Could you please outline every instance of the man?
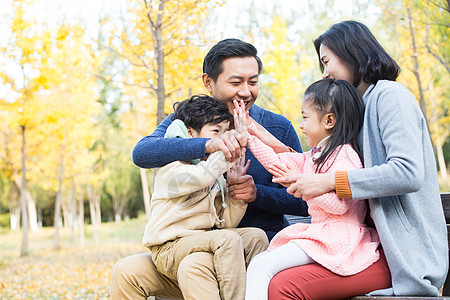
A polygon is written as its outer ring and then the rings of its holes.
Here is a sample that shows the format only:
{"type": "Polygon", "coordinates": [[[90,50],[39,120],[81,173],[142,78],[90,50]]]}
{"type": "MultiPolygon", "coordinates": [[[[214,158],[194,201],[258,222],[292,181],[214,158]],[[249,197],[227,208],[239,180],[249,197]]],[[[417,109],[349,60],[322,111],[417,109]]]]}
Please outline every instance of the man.
{"type": "MultiPolygon", "coordinates": [[[[301,152],[301,146],[291,122],[284,117],[273,113],[254,105],[259,92],[258,79],[263,65],[253,45],[236,39],[226,39],[213,46],[204,59],[202,82],[209,93],[233,110],[233,100],[243,101],[252,118],[282,142],[296,151],[301,152]]],[[[173,281],[158,273],[151,259],[151,252],[128,257],[118,262],[113,269],[111,288],[111,299],[145,299],[149,296],[174,297],[189,299],[220,299],[218,286],[211,254],[199,252],[187,256],[181,263],[178,270],[178,282],[173,281]]],[[[272,177],[254,157],[250,151],[245,151],[245,157],[251,161],[247,174],[228,182],[228,189],[231,197],[248,202],[247,210],[238,227],[257,227],[263,229],[269,239],[289,224],[283,214],[307,215],[307,206],[305,202],[288,194],[282,186],[272,183],[272,177]]],[[[230,131],[214,139],[176,139],[164,138],[165,130],[171,123],[169,115],[152,134],[140,140],[133,150],[133,160],[136,165],[143,168],[161,167],[175,160],[187,161],[203,157],[207,154],[221,150],[230,161],[242,154],[242,146],[234,131],[230,131]]],[[[262,236],[241,235],[247,259],[265,249],[259,249],[262,236]]]]}

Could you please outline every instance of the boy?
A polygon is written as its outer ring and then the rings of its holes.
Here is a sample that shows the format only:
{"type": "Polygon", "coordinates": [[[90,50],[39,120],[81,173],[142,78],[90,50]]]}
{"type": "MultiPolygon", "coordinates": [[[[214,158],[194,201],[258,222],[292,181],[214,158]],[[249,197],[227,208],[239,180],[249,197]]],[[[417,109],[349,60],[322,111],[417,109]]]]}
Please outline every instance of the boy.
{"type": "MultiPolygon", "coordinates": [[[[152,198],[150,221],[146,225],[143,240],[144,245],[152,252],[154,262],[158,270],[172,280],[176,280],[180,262],[188,255],[195,252],[208,252],[213,254],[221,299],[244,299],[246,268],[243,245],[239,234],[227,228],[236,228],[248,207],[245,201],[231,198],[228,194],[223,174],[231,168],[228,177],[244,175],[249,165],[243,167],[243,158],[237,164],[227,161],[222,151],[217,151],[205,158],[188,162],[175,161],[159,169],[155,178],[155,188],[152,198]]],[[[205,95],[199,95],[175,104],[172,124],[168,127],[165,137],[196,138],[215,138],[228,130],[233,117],[226,106],[216,99],[205,95]]]]}

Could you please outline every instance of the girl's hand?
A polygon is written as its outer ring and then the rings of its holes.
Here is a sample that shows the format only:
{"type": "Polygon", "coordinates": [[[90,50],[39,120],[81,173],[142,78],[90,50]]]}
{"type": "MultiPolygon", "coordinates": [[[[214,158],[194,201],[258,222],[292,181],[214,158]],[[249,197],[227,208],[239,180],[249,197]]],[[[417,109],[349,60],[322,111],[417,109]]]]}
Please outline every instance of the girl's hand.
{"type": "MultiPolygon", "coordinates": [[[[292,169],[288,166],[284,164],[280,163],[277,162],[270,166],[268,169],[271,174],[274,175],[274,178],[291,178],[291,180],[297,176],[298,174],[299,173],[292,169]]],[[[280,182],[281,186],[288,187],[297,180],[290,182],[280,182]]]]}
{"type": "Polygon", "coordinates": [[[245,148],[247,144],[247,125],[248,119],[249,117],[248,112],[245,111],[245,105],[243,101],[241,100],[239,104],[236,100],[233,100],[234,107],[235,107],[233,111],[234,119],[234,123],[235,129],[237,132],[237,137],[239,141],[239,143],[241,147],[241,157],[244,156],[245,152],[245,148]]]}
{"type": "Polygon", "coordinates": [[[287,188],[287,192],[292,195],[298,198],[302,198],[305,200],[318,196],[331,191],[335,190],[336,187],[335,182],[334,173],[325,173],[323,174],[308,174],[304,175],[302,174],[296,175],[296,178],[291,177],[275,178],[271,181],[279,183],[284,182],[290,182],[295,181],[287,188]]]}
{"type": "Polygon", "coordinates": [[[261,125],[255,121],[255,120],[248,116],[249,122],[254,123],[257,129],[258,130],[254,130],[250,129],[250,133],[255,136],[259,138],[263,143],[271,147],[275,152],[275,153],[290,152],[289,148],[280,141],[275,137],[261,125]]]}

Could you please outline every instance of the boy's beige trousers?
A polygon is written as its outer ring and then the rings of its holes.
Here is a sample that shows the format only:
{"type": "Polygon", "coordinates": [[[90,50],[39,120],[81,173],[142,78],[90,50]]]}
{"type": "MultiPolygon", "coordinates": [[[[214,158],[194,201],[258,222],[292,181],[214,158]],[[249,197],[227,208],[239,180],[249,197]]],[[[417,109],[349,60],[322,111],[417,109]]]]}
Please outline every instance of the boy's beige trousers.
{"type": "Polygon", "coordinates": [[[245,289],[245,266],[242,272],[243,260],[246,267],[253,257],[266,249],[268,245],[267,235],[260,228],[234,228],[209,231],[208,234],[186,240],[176,248],[178,251],[169,250],[164,248],[164,254],[160,251],[156,255],[163,254],[164,258],[158,257],[161,269],[166,275],[158,271],[153,261],[150,253],[139,254],[127,257],[117,262],[113,268],[111,286],[111,299],[146,299],[150,296],[170,298],[180,298],[198,300],[230,299],[235,300],[244,299],[245,289]],[[217,249],[217,245],[225,245],[217,259],[210,249],[217,249]],[[222,239],[230,239],[229,244],[222,239]],[[229,233],[223,234],[224,230],[229,233]],[[167,262],[167,266],[162,262],[167,262]]]}

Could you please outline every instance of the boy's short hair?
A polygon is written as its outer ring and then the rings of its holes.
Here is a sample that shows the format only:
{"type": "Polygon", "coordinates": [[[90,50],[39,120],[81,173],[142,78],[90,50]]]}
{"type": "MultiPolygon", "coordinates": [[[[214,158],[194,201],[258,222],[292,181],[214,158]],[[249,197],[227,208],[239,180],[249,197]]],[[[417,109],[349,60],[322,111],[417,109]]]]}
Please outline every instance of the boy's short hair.
{"type": "Polygon", "coordinates": [[[203,126],[207,124],[217,124],[225,121],[232,122],[233,118],[228,109],[224,104],[215,98],[207,95],[194,95],[189,99],[179,102],[177,102],[173,105],[174,113],[172,117],[172,121],[176,119],[182,120],[186,126],[191,128],[198,132],[200,132],[203,126]]]}

